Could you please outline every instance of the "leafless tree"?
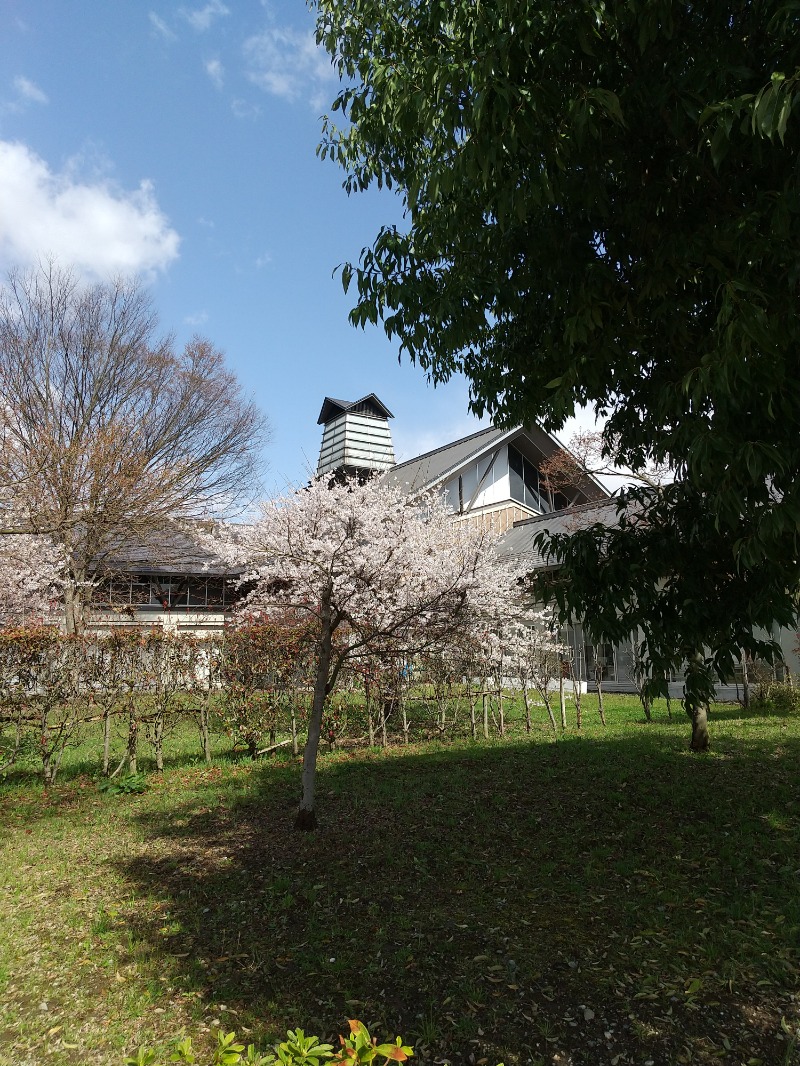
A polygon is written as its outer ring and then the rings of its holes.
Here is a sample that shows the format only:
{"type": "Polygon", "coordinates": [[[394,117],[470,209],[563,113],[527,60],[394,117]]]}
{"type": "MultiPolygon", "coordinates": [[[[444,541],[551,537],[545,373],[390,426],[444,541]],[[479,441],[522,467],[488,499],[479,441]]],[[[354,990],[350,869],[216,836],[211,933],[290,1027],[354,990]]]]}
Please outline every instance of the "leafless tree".
{"type": "Polygon", "coordinates": [[[541,462],[540,469],[545,485],[550,492],[567,491],[584,480],[587,473],[592,475],[619,478],[625,481],[656,489],[671,479],[672,473],[667,465],[652,465],[635,469],[613,461],[616,447],[615,440],[608,441],[601,431],[584,431],[576,433],[570,438],[567,449],[560,448],[541,462]]]}
{"type": "Polygon", "coordinates": [[[85,287],[69,272],[50,263],[26,273],[11,271],[0,293],[0,431],[4,446],[0,458],[0,483],[13,493],[14,528],[48,533],[64,548],[68,563],[64,592],[67,630],[83,629],[93,579],[113,557],[124,555],[127,546],[148,541],[173,521],[229,512],[256,490],[260,450],[268,437],[266,420],[225,365],[222,354],[208,341],[195,336],[180,353],[175,351],[173,338],[161,336],[149,297],[137,282],[123,279],[85,287]]]}

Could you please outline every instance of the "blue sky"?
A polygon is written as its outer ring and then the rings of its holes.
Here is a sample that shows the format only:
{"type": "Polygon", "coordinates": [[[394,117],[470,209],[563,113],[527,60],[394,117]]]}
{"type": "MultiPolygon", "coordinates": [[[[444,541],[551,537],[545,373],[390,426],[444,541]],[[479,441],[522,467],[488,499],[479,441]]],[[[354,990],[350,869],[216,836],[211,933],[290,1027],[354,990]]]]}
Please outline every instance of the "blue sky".
{"type": "Polygon", "coordinates": [[[118,272],[138,272],[148,281],[164,330],[174,332],[180,345],[198,331],[226,352],[228,361],[271,419],[274,439],[267,452],[266,490],[302,479],[316,462],[322,430],[315,424],[324,395],[351,400],[374,391],[396,415],[392,427],[398,458],[405,458],[479,428],[467,411],[467,386],[462,380],[433,390],[417,368],[403,364],[379,327],[357,332],[346,320],[350,304],[333,269],[370,242],[381,223],[400,219],[400,203],[392,194],[346,196],[338,167],[316,158],[321,116],[335,96],[337,84],[326,55],[313,45],[313,15],[300,0],[198,0],[186,4],[132,0],[0,0],[0,271],[52,255],[94,280],[118,272]]]}

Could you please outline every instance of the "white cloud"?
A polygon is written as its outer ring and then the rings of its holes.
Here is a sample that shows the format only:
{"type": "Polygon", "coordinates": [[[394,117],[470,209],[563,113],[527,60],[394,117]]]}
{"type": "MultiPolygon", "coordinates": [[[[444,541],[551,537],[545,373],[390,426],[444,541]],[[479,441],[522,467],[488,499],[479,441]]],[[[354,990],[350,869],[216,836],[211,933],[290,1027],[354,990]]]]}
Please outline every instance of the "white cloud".
{"type": "Polygon", "coordinates": [[[214,85],[218,89],[222,88],[224,80],[224,69],[220,60],[216,58],[206,61],[204,65],[206,72],[214,85]]]}
{"type": "Polygon", "coordinates": [[[143,181],[135,191],[120,190],[107,180],[81,180],[72,169],[58,174],[24,144],[0,140],[0,266],[25,265],[52,256],[92,278],[118,273],[146,273],[163,269],[177,257],[180,238],[158,206],[151,182],[143,181]]]}
{"type": "Polygon", "coordinates": [[[180,13],[196,31],[201,32],[208,30],[215,19],[229,15],[230,11],[221,0],[210,0],[203,7],[193,9],[181,8],[180,13]]]}
{"type": "Polygon", "coordinates": [[[337,76],[331,65],[329,55],[317,45],[313,31],[300,32],[288,27],[272,27],[245,41],[244,50],[249,80],[268,93],[291,101],[303,96],[316,106],[322,96],[320,89],[336,81],[337,76]]]}
{"type": "Polygon", "coordinates": [[[239,119],[255,119],[260,115],[261,109],[256,105],[252,104],[247,101],[237,98],[232,101],[231,108],[235,117],[239,119]]]}
{"type": "Polygon", "coordinates": [[[19,75],[14,80],[14,87],[20,100],[33,103],[44,104],[49,103],[49,99],[42,89],[32,81],[26,77],[19,75]]]}
{"type": "Polygon", "coordinates": [[[204,310],[188,315],[184,319],[184,323],[193,327],[198,327],[204,324],[208,321],[208,312],[204,310]]]}
{"type": "Polygon", "coordinates": [[[150,10],[149,15],[149,21],[157,34],[166,40],[176,40],[176,35],[163,19],[154,12],[150,10]]]}
{"type": "Polygon", "coordinates": [[[392,429],[395,453],[398,462],[403,462],[475,433],[491,424],[488,418],[477,419],[467,411],[468,394],[462,383],[458,381],[444,389],[438,390],[434,409],[436,413],[432,418],[428,404],[423,412],[407,411],[392,429]]]}
{"type": "Polygon", "coordinates": [[[264,252],[256,258],[255,263],[256,268],[260,270],[265,267],[271,265],[273,260],[271,252],[264,252]]]}

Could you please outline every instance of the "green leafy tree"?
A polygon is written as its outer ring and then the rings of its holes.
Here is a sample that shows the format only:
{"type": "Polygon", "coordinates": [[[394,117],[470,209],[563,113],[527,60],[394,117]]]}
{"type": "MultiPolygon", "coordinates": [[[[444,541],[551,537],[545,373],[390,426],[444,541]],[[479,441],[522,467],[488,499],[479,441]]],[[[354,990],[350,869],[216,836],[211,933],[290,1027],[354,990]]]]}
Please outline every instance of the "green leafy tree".
{"type": "Polygon", "coordinates": [[[472,409],[504,425],[535,420],[557,431],[580,404],[593,404],[605,419],[604,457],[632,471],[669,466],[673,482],[632,490],[621,499],[618,531],[597,525],[565,542],[550,542],[567,579],[558,585],[563,615],[583,614],[593,639],[641,629],[649,673],[657,679],[686,662],[687,706],[694,723],[692,747],[706,747],[705,708],[714,673],[741,647],[755,655],[776,650],[752,629],[792,619],[800,569],[800,378],[797,374],[800,219],[798,103],[800,83],[800,13],[795,2],[636,0],[628,3],[474,0],[316,0],[319,36],[344,80],[319,150],[344,166],[348,192],[384,185],[397,190],[406,212],[403,226],[386,226],[341,275],[346,289],[355,280],[358,298],[350,317],[357,326],[382,321],[388,336],[437,383],[463,371],[470,381],[472,409]]]}

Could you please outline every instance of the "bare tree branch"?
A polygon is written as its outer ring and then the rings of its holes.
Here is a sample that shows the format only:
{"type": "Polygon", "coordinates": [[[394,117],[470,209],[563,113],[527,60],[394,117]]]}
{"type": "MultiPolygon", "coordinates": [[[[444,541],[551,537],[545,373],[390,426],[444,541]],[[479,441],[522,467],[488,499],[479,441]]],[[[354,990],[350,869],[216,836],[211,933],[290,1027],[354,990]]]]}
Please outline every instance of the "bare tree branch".
{"type": "Polygon", "coordinates": [[[93,573],[129,545],[141,544],[174,520],[225,514],[251,500],[258,487],[259,450],[268,438],[267,422],[224,364],[223,356],[209,341],[196,337],[178,354],[171,337],[158,336],[156,317],[149,298],[136,282],[122,279],[83,288],[73,274],[50,263],[28,273],[11,272],[0,294],[0,428],[5,446],[0,457],[0,485],[6,486],[15,516],[9,530],[50,534],[65,550],[71,566],[65,588],[68,629],[82,628],[93,573]]]}

